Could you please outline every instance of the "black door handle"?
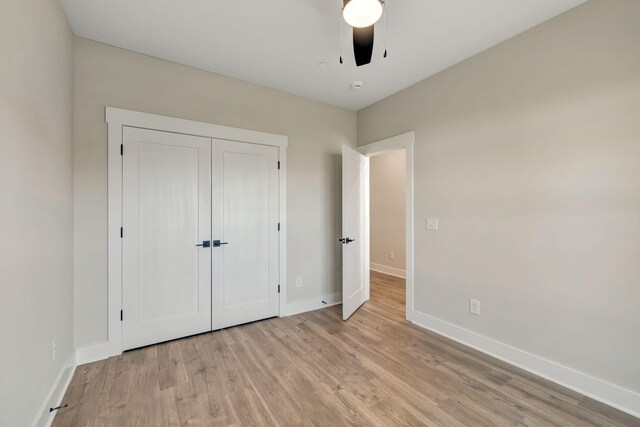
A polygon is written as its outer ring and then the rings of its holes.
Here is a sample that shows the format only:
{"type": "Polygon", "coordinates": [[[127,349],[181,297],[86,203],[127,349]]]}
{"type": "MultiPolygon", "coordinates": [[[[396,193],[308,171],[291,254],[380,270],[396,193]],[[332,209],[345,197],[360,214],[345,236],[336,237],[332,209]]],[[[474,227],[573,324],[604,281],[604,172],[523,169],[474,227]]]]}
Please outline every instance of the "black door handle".
{"type": "Polygon", "coordinates": [[[227,242],[222,242],[219,240],[213,240],[213,247],[220,247],[222,245],[226,245],[229,243],[227,242]]]}
{"type": "Polygon", "coordinates": [[[355,239],[353,239],[346,237],[348,238],[342,238],[338,240],[344,244],[348,244],[355,241],[355,239]]]}
{"type": "Polygon", "coordinates": [[[199,246],[205,248],[207,248],[211,246],[211,242],[207,240],[205,241],[203,241],[202,244],[197,244],[194,246],[199,246]]]}

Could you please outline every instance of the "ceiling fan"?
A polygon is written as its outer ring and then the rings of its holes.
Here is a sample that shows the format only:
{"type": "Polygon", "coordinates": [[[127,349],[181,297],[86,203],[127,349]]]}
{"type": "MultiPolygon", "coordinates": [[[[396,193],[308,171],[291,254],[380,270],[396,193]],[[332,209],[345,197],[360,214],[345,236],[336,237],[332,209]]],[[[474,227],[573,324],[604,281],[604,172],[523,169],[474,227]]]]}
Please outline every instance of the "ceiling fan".
{"type": "MultiPolygon", "coordinates": [[[[383,13],[385,4],[385,0],[343,0],[343,7],[342,12],[344,20],[353,28],[353,44],[355,60],[358,67],[370,63],[372,58],[374,42],[374,25],[381,17],[383,13]]],[[[387,58],[387,52],[385,48],[383,57],[387,58]]],[[[340,64],[344,62],[341,54],[340,59],[340,64]]]]}

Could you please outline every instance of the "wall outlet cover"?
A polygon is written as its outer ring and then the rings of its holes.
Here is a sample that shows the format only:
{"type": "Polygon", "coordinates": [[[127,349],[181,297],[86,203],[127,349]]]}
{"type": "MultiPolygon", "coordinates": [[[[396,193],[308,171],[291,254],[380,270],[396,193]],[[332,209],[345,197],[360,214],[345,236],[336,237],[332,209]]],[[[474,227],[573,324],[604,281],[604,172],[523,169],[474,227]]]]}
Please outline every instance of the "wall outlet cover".
{"type": "Polygon", "coordinates": [[[301,276],[297,276],[296,279],[295,284],[296,282],[296,287],[298,288],[302,287],[302,278],[301,276]]]}
{"type": "Polygon", "coordinates": [[[425,226],[426,230],[434,231],[438,230],[438,218],[428,217],[427,217],[425,222],[425,226]]]}
{"type": "Polygon", "coordinates": [[[469,304],[469,312],[475,315],[480,315],[480,301],[475,299],[470,299],[469,304]]]}
{"type": "Polygon", "coordinates": [[[395,254],[392,250],[390,253],[389,251],[389,259],[391,260],[395,260],[395,254]]]}

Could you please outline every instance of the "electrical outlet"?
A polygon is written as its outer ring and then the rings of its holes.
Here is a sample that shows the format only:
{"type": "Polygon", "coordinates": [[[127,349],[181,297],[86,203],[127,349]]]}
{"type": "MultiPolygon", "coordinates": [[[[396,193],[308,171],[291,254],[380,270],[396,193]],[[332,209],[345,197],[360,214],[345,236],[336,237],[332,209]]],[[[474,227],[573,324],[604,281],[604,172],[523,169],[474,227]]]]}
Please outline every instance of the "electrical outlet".
{"type": "Polygon", "coordinates": [[[54,338],[52,341],[52,359],[54,362],[56,358],[57,348],[57,338],[54,338]]]}
{"type": "Polygon", "coordinates": [[[437,231],[438,229],[438,220],[437,218],[427,217],[425,221],[425,229],[428,230],[433,231],[437,231]]]}
{"type": "Polygon", "coordinates": [[[301,276],[297,276],[296,279],[295,284],[296,282],[296,287],[298,288],[302,287],[302,278],[301,276]]]}
{"type": "Polygon", "coordinates": [[[390,251],[389,254],[389,259],[391,260],[395,260],[395,253],[392,251],[390,251]]]}
{"type": "Polygon", "coordinates": [[[480,301],[475,299],[470,299],[469,306],[470,313],[474,314],[475,315],[480,315],[480,301]]]}

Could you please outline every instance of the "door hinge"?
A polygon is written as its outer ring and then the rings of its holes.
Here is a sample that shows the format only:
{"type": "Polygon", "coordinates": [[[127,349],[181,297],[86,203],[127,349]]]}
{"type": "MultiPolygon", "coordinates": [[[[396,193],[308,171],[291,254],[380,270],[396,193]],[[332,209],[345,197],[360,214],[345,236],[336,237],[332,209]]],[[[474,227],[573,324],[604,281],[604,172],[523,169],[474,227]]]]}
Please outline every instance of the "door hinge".
{"type": "Polygon", "coordinates": [[[279,227],[281,227],[279,222],[277,228],[279,232],[281,228],[279,227]]]}
{"type": "Polygon", "coordinates": [[[120,148],[121,156],[123,156],[124,148],[122,143],[120,148]]]}
{"type": "Polygon", "coordinates": [[[278,293],[280,293],[280,285],[278,285],[278,293]]]}
{"type": "Polygon", "coordinates": [[[120,230],[120,237],[123,238],[123,227],[121,227],[120,230]]]}
{"type": "Polygon", "coordinates": [[[123,310],[120,310],[120,320],[123,321],[123,310]]]}
{"type": "Polygon", "coordinates": [[[277,165],[278,170],[280,170],[280,160],[279,162],[278,160],[277,165]]]}

